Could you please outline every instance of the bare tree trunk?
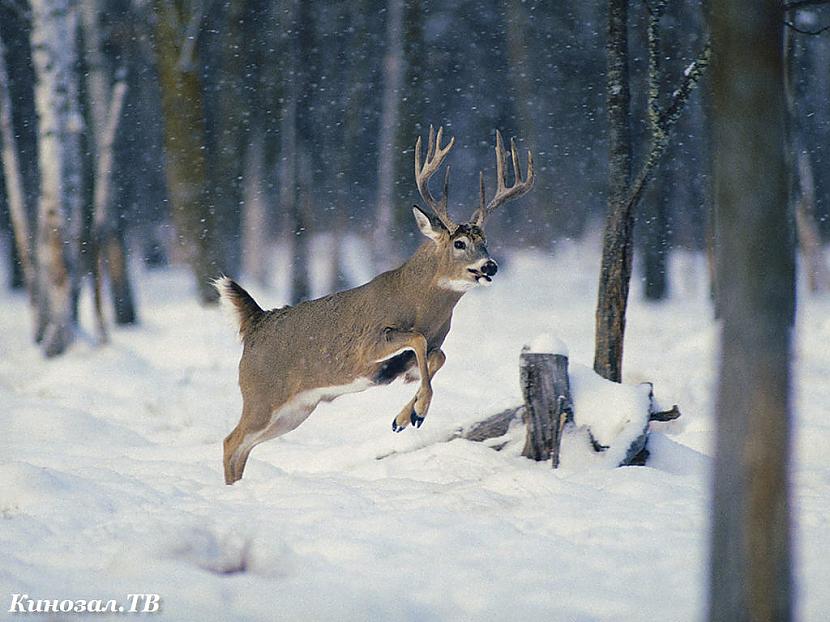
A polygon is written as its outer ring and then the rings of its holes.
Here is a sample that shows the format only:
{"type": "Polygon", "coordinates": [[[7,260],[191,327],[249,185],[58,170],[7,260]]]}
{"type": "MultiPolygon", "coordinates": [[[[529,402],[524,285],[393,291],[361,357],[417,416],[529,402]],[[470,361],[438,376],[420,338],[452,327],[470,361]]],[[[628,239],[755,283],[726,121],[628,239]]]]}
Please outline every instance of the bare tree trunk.
{"type": "Polygon", "coordinates": [[[721,364],[717,406],[716,447],[711,548],[709,619],[715,621],[784,621],[792,619],[792,584],[788,478],[792,408],[790,393],[791,335],[795,304],[794,265],[794,235],[788,201],[781,5],[774,1],[734,0],[712,4],[710,21],[714,46],[713,87],[713,151],[715,155],[715,187],[720,233],[718,253],[720,304],[722,315],[721,364]]]}
{"type": "Polygon", "coordinates": [[[210,184],[209,190],[215,210],[218,242],[222,246],[227,270],[232,274],[236,274],[241,266],[242,258],[240,243],[242,223],[241,204],[243,192],[242,184],[245,140],[249,115],[243,95],[243,80],[247,70],[243,53],[245,42],[244,18],[245,14],[245,0],[229,0],[215,10],[221,11],[221,35],[217,71],[220,76],[214,92],[210,94],[216,110],[213,132],[216,136],[209,156],[210,184]]]}
{"type": "Polygon", "coordinates": [[[674,172],[672,166],[663,166],[661,175],[653,183],[647,194],[643,211],[646,219],[644,226],[642,248],[644,287],[644,298],[651,301],[661,301],[668,297],[668,257],[670,244],[669,211],[669,204],[674,181],[674,172]]]}
{"type": "Polygon", "coordinates": [[[104,127],[98,144],[94,202],[95,206],[94,218],[95,242],[96,252],[99,256],[96,262],[96,267],[106,266],[110,281],[116,324],[133,324],[136,320],[134,300],[128,274],[127,256],[122,227],[115,223],[112,214],[112,177],[114,166],[114,145],[117,129],[119,125],[127,89],[127,83],[122,79],[115,84],[104,127]]]}
{"type": "Polygon", "coordinates": [[[36,75],[36,102],[38,117],[39,162],[41,182],[38,215],[37,261],[38,283],[38,322],[37,335],[47,356],[61,355],[72,342],[74,329],[73,286],[76,281],[81,223],[81,137],[83,121],[80,111],[76,70],[77,52],[76,48],[77,16],[71,0],[34,0],[31,4],[33,9],[31,41],[36,75]]]}
{"type": "Polygon", "coordinates": [[[311,270],[311,251],[312,205],[313,199],[311,185],[310,154],[304,144],[298,148],[298,169],[297,174],[298,192],[294,202],[293,222],[294,226],[293,234],[292,261],[293,265],[292,278],[292,303],[298,303],[310,299],[312,295],[310,274],[311,270]]]}
{"type": "Polygon", "coordinates": [[[704,189],[705,204],[706,208],[704,229],[708,279],[709,285],[709,296],[714,305],[714,318],[720,318],[720,295],[718,289],[718,277],[716,263],[718,240],[717,210],[714,198],[714,182],[713,165],[714,161],[712,121],[713,117],[712,92],[711,86],[707,85],[702,91],[703,119],[703,130],[705,134],[703,160],[703,165],[707,171],[704,189]]]}
{"type": "MultiPolygon", "coordinates": [[[[516,113],[518,123],[515,129],[527,142],[528,148],[532,151],[538,151],[534,145],[541,139],[537,126],[538,103],[534,95],[534,70],[529,49],[529,7],[521,0],[506,0],[504,9],[508,17],[506,27],[506,48],[510,69],[507,73],[507,78],[513,94],[510,102],[516,113]]],[[[543,199],[551,195],[550,176],[539,176],[536,191],[525,196],[525,208],[521,211],[526,214],[539,214],[539,220],[535,222],[526,216],[520,216],[516,210],[504,210],[502,217],[508,231],[518,234],[522,243],[529,237],[531,242],[543,247],[550,243],[550,232],[545,228],[552,219],[555,202],[543,199]]]]}
{"type": "Polygon", "coordinates": [[[195,277],[200,300],[205,303],[216,303],[219,297],[210,282],[222,272],[223,262],[217,239],[214,214],[208,202],[206,163],[204,154],[205,126],[202,90],[198,64],[194,61],[195,39],[198,33],[201,13],[184,0],[155,0],[155,31],[158,69],[160,79],[162,112],[164,119],[165,171],[179,243],[192,268],[195,277]]]}
{"type": "Polygon", "coordinates": [[[814,293],[830,290],[830,276],[824,256],[822,244],[815,216],[815,186],[813,174],[813,169],[809,153],[804,150],[799,150],[796,156],[798,167],[798,175],[800,195],[796,203],[796,221],[799,244],[804,258],[809,290],[814,293]]]}
{"type": "Polygon", "coordinates": [[[602,376],[619,383],[622,379],[622,352],[625,315],[631,271],[633,246],[633,212],[626,208],[626,197],[630,185],[632,150],[630,120],[630,106],[628,54],[628,0],[608,0],[607,79],[608,124],[609,130],[609,178],[608,213],[603,242],[603,255],[600,273],[596,324],[594,370],[602,376]]]}
{"type": "Polygon", "coordinates": [[[382,242],[391,244],[389,265],[399,263],[402,257],[412,254],[421,244],[422,236],[413,225],[411,212],[413,193],[413,163],[415,139],[427,122],[426,116],[429,97],[427,90],[431,51],[424,41],[424,9],[421,0],[404,0],[401,57],[403,62],[398,95],[398,116],[394,147],[390,152],[393,156],[393,180],[391,184],[391,204],[392,219],[390,233],[382,242]]]}
{"type": "Polygon", "coordinates": [[[707,41],[700,56],[685,69],[680,86],[667,97],[661,97],[661,75],[658,60],[660,52],[658,22],[666,6],[666,0],[662,0],[651,6],[648,29],[649,49],[648,102],[649,147],[636,176],[631,173],[632,146],[631,142],[627,32],[628,26],[628,0],[609,0],[607,95],[609,122],[609,180],[608,213],[604,234],[596,316],[594,370],[606,379],[621,383],[625,319],[632,265],[634,212],[669,144],[671,132],[709,61],[710,47],[707,41]]]}
{"type": "Polygon", "coordinates": [[[0,139],[2,143],[2,159],[6,192],[9,207],[16,252],[22,273],[23,279],[30,301],[34,303],[35,274],[32,249],[32,242],[29,229],[29,217],[26,204],[23,177],[20,167],[16,137],[12,125],[11,102],[8,75],[5,59],[5,47],[0,36],[0,139]]]}
{"type": "Polygon", "coordinates": [[[80,3],[85,47],[87,101],[92,118],[91,133],[93,138],[95,162],[92,254],[95,294],[102,334],[105,334],[103,314],[100,308],[100,292],[104,273],[108,273],[116,324],[130,324],[136,321],[134,298],[129,278],[126,246],[123,234],[123,228],[113,211],[112,177],[114,166],[114,145],[117,129],[121,119],[127,87],[125,76],[118,76],[115,87],[111,89],[103,51],[100,17],[103,13],[102,0],[84,0],[80,3]]]}
{"type": "Polygon", "coordinates": [[[105,182],[106,188],[100,188],[102,182],[98,177],[100,166],[103,130],[102,125],[107,123],[108,109],[107,103],[110,97],[105,61],[102,48],[99,19],[100,15],[98,0],[85,0],[79,3],[84,45],[84,52],[86,68],[86,90],[89,118],[92,168],[97,172],[90,180],[93,188],[92,212],[93,218],[88,251],[93,283],[93,294],[99,339],[103,342],[108,340],[107,328],[102,306],[102,297],[103,263],[100,258],[100,249],[102,232],[99,228],[106,222],[109,181],[105,182]]]}
{"type": "Polygon", "coordinates": [[[261,132],[255,131],[246,151],[243,185],[242,246],[243,271],[248,278],[261,285],[267,283],[268,269],[268,223],[266,203],[267,199],[264,194],[265,162],[265,152],[264,137],[261,132]]]}
{"type": "Polygon", "coordinates": [[[373,246],[376,268],[386,269],[396,262],[397,256],[394,251],[393,218],[394,187],[395,175],[394,164],[396,160],[395,141],[397,135],[400,111],[400,94],[404,72],[403,35],[404,0],[387,0],[386,47],[383,68],[383,83],[382,106],[378,153],[378,176],[377,213],[373,236],[373,246]]]}
{"type": "Polygon", "coordinates": [[[289,246],[289,252],[292,259],[291,272],[291,300],[295,303],[308,298],[310,294],[308,274],[308,256],[305,249],[308,239],[304,217],[304,208],[301,204],[303,197],[298,190],[301,174],[300,168],[303,164],[300,157],[303,147],[298,137],[298,101],[304,76],[300,70],[300,34],[299,4],[297,0],[285,0],[284,17],[288,26],[285,44],[284,98],[281,123],[280,168],[280,183],[279,198],[283,221],[284,238],[289,246]]]}
{"type": "Polygon", "coordinates": [[[796,76],[796,71],[809,71],[812,67],[803,45],[799,45],[798,37],[793,30],[788,28],[785,33],[785,49],[786,97],[791,155],[795,168],[792,178],[791,199],[795,204],[795,216],[797,236],[803,259],[809,290],[814,293],[830,288],[830,278],[824,258],[821,240],[815,216],[815,182],[811,157],[806,145],[804,125],[796,102],[803,100],[805,95],[803,86],[796,76]]]}

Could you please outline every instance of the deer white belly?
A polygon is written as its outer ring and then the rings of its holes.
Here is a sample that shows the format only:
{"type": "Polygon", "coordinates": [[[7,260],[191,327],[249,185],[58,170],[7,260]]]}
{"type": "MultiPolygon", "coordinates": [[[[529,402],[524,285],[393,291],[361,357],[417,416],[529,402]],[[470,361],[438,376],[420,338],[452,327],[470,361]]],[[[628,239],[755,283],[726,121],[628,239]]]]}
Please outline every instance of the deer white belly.
{"type": "Polygon", "coordinates": [[[242,446],[250,446],[277,437],[294,429],[304,422],[318,404],[322,401],[331,401],[344,394],[360,392],[370,387],[372,383],[370,379],[362,377],[347,384],[316,388],[299,393],[272,413],[269,423],[264,429],[244,435],[242,446]]]}

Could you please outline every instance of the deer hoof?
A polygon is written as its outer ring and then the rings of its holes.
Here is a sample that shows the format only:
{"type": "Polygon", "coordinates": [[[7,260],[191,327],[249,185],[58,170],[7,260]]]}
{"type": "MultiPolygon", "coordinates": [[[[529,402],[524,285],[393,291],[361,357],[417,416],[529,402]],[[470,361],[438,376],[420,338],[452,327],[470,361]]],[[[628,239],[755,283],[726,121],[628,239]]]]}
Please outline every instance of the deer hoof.
{"type": "Polygon", "coordinates": [[[411,423],[417,428],[420,428],[425,418],[417,415],[415,411],[413,410],[410,416],[411,423]]]}
{"type": "Polygon", "coordinates": [[[394,418],[392,422],[392,428],[393,432],[398,433],[399,433],[405,429],[405,426],[399,426],[397,422],[397,418],[394,418]]]}

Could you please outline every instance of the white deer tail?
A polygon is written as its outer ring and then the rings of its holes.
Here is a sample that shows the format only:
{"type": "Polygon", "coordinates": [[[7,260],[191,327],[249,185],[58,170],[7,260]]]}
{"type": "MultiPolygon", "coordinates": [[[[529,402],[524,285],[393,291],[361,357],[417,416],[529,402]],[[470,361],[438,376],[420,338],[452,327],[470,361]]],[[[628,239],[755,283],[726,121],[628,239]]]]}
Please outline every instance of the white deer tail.
{"type": "Polygon", "coordinates": [[[245,338],[265,312],[244,288],[228,277],[222,276],[213,281],[213,285],[219,293],[221,303],[230,313],[235,320],[241,338],[245,338]]]}

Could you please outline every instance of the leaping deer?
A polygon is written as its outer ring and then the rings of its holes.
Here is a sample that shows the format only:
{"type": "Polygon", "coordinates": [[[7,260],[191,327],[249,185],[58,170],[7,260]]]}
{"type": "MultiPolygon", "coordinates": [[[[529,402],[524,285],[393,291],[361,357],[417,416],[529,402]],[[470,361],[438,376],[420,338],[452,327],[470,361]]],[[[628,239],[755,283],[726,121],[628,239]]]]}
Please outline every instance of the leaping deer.
{"type": "Polygon", "coordinates": [[[498,267],[488,254],[483,226],[492,212],[504,203],[528,193],[534,182],[532,154],[527,153],[527,175],[523,180],[515,141],[510,140],[514,185],[508,186],[502,135],[496,130],[497,189],[494,197],[485,205],[484,176],[480,173],[480,203],[468,223],[456,224],[447,213],[449,169],[447,165],[441,199],[434,199],[427,185],[455,144],[454,137],[442,148],[443,129],[430,128],[425,162],[421,164],[421,137],[415,145],[415,176],[419,193],[433,214],[414,206],[413,212],[419,229],[428,238],[402,266],[383,273],[362,286],[289,307],[264,311],[242,287],[225,276],[214,282],[223,303],[228,304],[235,313],[244,350],[239,365],[239,382],[244,405],[239,423],[224,441],[224,468],[226,485],[241,479],[249,454],[255,446],[299,427],[320,402],[389,382],[403,375],[414,381],[416,368],[420,383],[417,393],[392,421],[392,429],[399,433],[410,423],[419,428],[426,417],[433,394],[431,379],[443,365],[446,357],[441,348],[450,328],[453,309],[465,292],[479,285],[490,285],[498,267]]]}

